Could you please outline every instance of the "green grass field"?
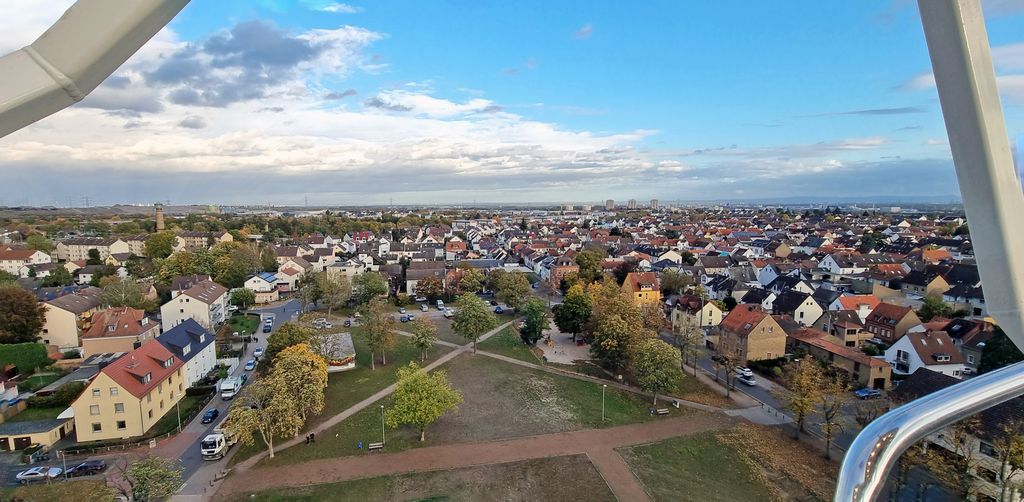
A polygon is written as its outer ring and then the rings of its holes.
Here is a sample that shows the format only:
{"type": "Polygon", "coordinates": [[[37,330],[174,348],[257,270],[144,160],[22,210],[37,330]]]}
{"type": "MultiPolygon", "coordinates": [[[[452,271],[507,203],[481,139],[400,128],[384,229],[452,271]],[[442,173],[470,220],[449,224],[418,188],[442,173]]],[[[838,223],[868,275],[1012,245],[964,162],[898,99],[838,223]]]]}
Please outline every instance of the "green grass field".
{"type": "Polygon", "coordinates": [[[46,386],[62,377],[60,373],[42,373],[30,376],[24,381],[18,384],[20,390],[29,392],[33,392],[46,386]]]}
{"type": "Polygon", "coordinates": [[[40,420],[47,420],[54,419],[68,407],[35,408],[33,407],[28,407],[20,413],[6,420],[8,422],[20,422],[40,420]]]}
{"type": "Polygon", "coordinates": [[[600,475],[584,454],[441,471],[403,474],[268,491],[252,494],[243,494],[233,499],[237,501],[348,501],[359,502],[383,500],[421,501],[476,501],[483,500],[538,501],[583,500],[590,502],[611,502],[616,499],[600,475]]]}
{"type": "MultiPolygon", "coordinates": [[[[384,366],[380,365],[380,354],[374,354],[377,361],[376,369],[370,370],[370,353],[360,327],[347,328],[353,334],[357,365],[354,369],[329,375],[328,384],[325,394],[325,408],[321,414],[309,418],[304,430],[308,430],[397,381],[397,370],[412,361],[424,366],[452,349],[435,345],[428,353],[428,358],[426,362],[419,361],[419,351],[404,337],[396,335],[396,347],[387,353],[388,364],[384,366]]],[[[232,464],[244,460],[267,448],[265,443],[257,437],[252,446],[240,445],[240,449],[232,459],[232,464]]]]}
{"type": "Polygon", "coordinates": [[[242,315],[235,315],[229,318],[228,323],[231,327],[232,331],[237,332],[243,335],[254,333],[260,324],[260,316],[253,314],[246,314],[242,315]]]}
{"type": "Polygon", "coordinates": [[[770,490],[754,472],[752,468],[735,448],[720,441],[712,432],[686,437],[676,438],[653,444],[620,449],[620,454],[644,485],[647,492],[654,501],[761,501],[770,499],[770,490]]]}
{"type": "MultiPolygon", "coordinates": [[[[419,447],[453,443],[483,441],[591,428],[606,427],[660,419],[650,415],[648,398],[610,388],[606,390],[604,402],[605,420],[602,424],[602,387],[597,384],[523,367],[484,356],[465,353],[443,366],[453,386],[463,394],[464,401],[457,412],[449,412],[427,430],[426,441],[420,443],[417,431],[409,427],[386,430],[386,451],[393,452],[419,447]]],[[[358,443],[378,442],[381,438],[380,404],[390,407],[390,400],[386,399],[357,413],[318,436],[315,444],[298,446],[279,452],[273,460],[265,459],[261,465],[286,465],[316,459],[368,454],[357,448],[358,443]]],[[[674,417],[691,411],[670,409],[674,417]]]]}
{"type": "Polygon", "coordinates": [[[508,326],[500,332],[478,344],[478,349],[487,351],[528,362],[538,364],[541,362],[534,354],[527,345],[523,343],[516,331],[512,326],[508,326]]]}

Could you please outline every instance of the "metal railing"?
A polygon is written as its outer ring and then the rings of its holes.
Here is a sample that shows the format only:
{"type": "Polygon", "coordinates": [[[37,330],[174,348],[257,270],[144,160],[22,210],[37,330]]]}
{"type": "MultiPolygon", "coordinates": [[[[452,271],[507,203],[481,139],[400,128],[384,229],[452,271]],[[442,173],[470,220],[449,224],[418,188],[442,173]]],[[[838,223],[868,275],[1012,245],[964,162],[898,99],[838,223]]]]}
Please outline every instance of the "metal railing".
{"type": "MultiPolygon", "coordinates": [[[[965,211],[972,226],[971,231],[978,266],[991,313],[1017,347],[1024,347],[1024,260],[1019,259],[1024,252],[1024,236],[1020,231],[1019,219],[1024,213],[1024,197],[1013,163],[999,99],[984,20],[978,0],[917,0],[921,15],[965,211]]],[[[914,443],[964,418],[1024,394],[1024,363],[1018,363],[944,389],[911,402],[880,417],[868,425],[852,443],[843,461],[834,500],[838,502],[875,500],[883,486],[888,472],[903,452],[914,443]]]]}

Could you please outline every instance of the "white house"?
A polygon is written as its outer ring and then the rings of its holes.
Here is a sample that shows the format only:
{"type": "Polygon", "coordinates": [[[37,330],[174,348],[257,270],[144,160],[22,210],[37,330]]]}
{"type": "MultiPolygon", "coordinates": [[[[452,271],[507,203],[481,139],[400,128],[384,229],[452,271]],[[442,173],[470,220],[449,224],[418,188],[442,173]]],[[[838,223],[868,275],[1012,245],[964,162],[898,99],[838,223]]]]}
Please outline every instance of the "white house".
{"type": "Polygon", "coordinates": [[[957,378],[962,378],[965,365],[961,353],[947,333],[938,330],[930,332],[909,332],[902,336],[885,351],[885,360],[892,365],[894,373],[902,375],[912,374],[921,367],[957,378]]]}
{"type": "Polygon", "coordinates": [[[161,316],[163,327],[167,329],[173,328],[188,319],[194,319],[204,328],[213,329],[224,322],[229,298],[227,289],[212,281],[204,280],[184,291],[161,306],[161,316]]]}
{"type": "Polygon", "coordinates": [[[0,249],[0,270],[19,277],[27,277],[29,273],[30,268],[35,265],[46,264],[51,262],[51,257],[47,254],[40,251],[29,249],[16,249],[4,250],[0,249]]]}
{"type": "Polygon", "coordinates": [[[183,377],[188,386],[192,386],[213,370],[217,363],[215,345],[215,336],[201,326],[193,319],[188,319],[158,336],[157,340],[184,363],[183,370],[183,377]]]}
{"type": "Polygon", "coordinates": [[[262,304],[273,302],[279,300],[279,291],[277,286],[278,280],[276,274],[267,272],[254,275],[245,281],[244,287],[251,290],[255,293],[255,303],[262,304]]]}

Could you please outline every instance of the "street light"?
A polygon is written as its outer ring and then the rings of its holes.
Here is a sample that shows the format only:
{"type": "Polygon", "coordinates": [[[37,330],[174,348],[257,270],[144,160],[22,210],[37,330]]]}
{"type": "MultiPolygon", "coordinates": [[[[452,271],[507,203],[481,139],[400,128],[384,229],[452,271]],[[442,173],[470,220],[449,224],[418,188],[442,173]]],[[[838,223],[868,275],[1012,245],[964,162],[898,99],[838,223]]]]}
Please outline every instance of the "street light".
{"type": "Polygon", "coordinates": [[[176,409],[178,426],[177,429],[180,434],[181,430],[181,426],[180,409],[180,398],[179,401],[175,403],[176,409]]]}
{"type": "Polygon", "coordinates": [[[602,387],[602,424],[605,420],[605,393],[607,386],[607,384],[603,384],[602,387]]]}
{"type": "Polygon", "coordinates": [[[382,442],[380,443],[384,444],[385,442],[385,430],[384,409],[384,405],[379,406],[381,410],[382,430],[382,442]]]}
{"type": "Polygon", "coordinates": [[[64,451],[62,450],[57,450],[57,455],[62,459],[63,465],[63,469],[64,479],[66,480],[68,479],[66,459],[66,455],[64,451]]]}

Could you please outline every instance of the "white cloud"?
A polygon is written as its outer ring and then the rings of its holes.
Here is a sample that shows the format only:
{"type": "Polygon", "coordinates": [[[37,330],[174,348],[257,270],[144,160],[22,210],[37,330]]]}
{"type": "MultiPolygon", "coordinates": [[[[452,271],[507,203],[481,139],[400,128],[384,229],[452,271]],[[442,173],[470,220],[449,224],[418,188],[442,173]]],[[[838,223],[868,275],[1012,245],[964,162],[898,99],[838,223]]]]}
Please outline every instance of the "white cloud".
{"type": "Polygon", "coordinates": [[[319,9],[324,12],[336,13],[351,14],[359,13],[363,9],[348,4],[342,3],[332,3],[319,9]]]}
{"type": "MultiPolygon", "coordinates": [[[[991,49],[993,64],[997,73],[996,80],[997,87],[1001,96],[1007,103],[1016,104],[1024,104],[1024,42],[993,47],[991,49]]],[[[931,89],[935,87],[935,79],[931,71],[914,76],[900,85],[900,89],[910,91],[918,91],[931,89]]]]}
{"type": "Polygon", "coordinates": [[[593,26],[589,23],[585,24],[573,33],[573,37],[577,39],[586,39],[591,37],[594,30],[593,26]]]}

